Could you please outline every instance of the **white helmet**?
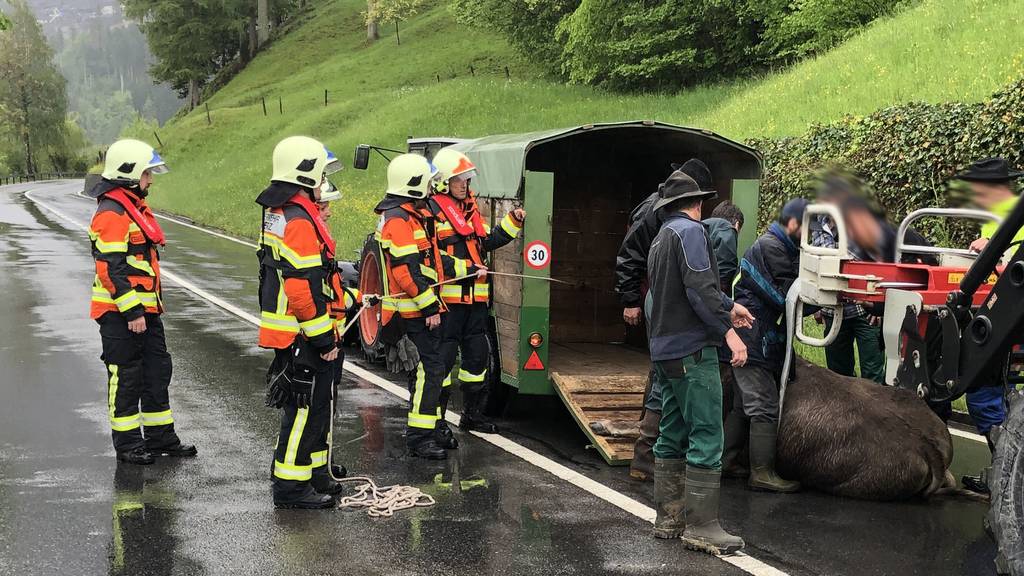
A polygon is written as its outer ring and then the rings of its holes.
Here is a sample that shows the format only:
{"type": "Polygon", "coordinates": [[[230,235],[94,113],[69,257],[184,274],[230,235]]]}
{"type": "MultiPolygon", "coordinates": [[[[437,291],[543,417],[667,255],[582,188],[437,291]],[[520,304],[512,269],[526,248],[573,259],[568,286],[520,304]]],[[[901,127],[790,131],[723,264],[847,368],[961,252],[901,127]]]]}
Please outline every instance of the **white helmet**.
{"type": "Polygon", "coordinates": [[[388,184],[386,192],[387,195],[400,196],[418,199],[427,198],[431,193],[432,183],[437,173],[437,168],[422,155],[408,153],[396,156],[389,162],[387,173],[388,184]]]}
{"type": "Polygon", "coordinates": [[[341,169],[341,164],[334,154],[330,151],[320,141],[304,136],[292,136],[280,141],[275,148],[273,154],[273,168],[272,181],[290,183],[309,188],[315,188],[321,185],[326,174],[334,173],[341,169]]]}
{"type": "Polygon", "coordinates": [[[320,196],[318,202],[327,203],[339,200],[342,198],[342,192],[336,187],[333,184],[330,180],[324,179],[323,184],[320,189],[320,196]]]}
{"type": "Polygon", "coordinates": [[[139,182],[143,173],[147,170],[154,174],[166,173],[168,169],[159,154],[147,143],[133,139],[122,139],[111,144],[106,153],[104,169],[101,175],[104,179],[127,184],[132,187],[139,182]]]}
{"type": "Polygon", "coordinates": [[[453,149],[447,147],[438,151],[434,156],[433,163],[438,168],[438,179],[435,185],[436,191],[440,193],[447,193],[449,181],[457,177],[466,180],[476,177],[477,172],[476,167],[466,155],[453,149]]]}

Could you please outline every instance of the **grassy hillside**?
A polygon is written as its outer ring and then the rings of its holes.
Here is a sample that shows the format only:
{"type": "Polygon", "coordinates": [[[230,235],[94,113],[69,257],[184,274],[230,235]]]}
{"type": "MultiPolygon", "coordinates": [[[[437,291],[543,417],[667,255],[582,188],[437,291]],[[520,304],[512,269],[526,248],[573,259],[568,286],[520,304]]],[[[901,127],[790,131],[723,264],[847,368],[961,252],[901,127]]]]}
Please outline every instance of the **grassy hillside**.
{"type": "MultiPolygon", "coordinates": [[[[910,100],[979,100],[1024,71],[1024,0],[923,0],[916,8],[875,23],[860,35],[829,53],[778,73],[725,85],[700,87],[675,95],[618,95],[579,86],[564,86],[539,77],[494,34],[456,26],[444,6],[436,8],[402,25],[400,46],[389,28],[378,43],[367,44],[359,12],[366,4],[360,0],[334,0],[316,7],[316,18],[273,45],[209,101],[212,126],[201,108],[159,131],[172,172],[157,181],[155,205],[246,236],[254,236],[260,217],[252,200],[269,178],[271,150],[281,137],[302,132],[322,139],[346,161],[356,143],[364,142],[400,148],[408,135],[473,137],[491,133],[515,132],[594,122],[647,118],[710,129],[735,139],[798,134],[809,125],[910,100]],[[266,96],[269,115],[263,116],[260,98],[266,96]],[[512,80],[505,81],[503,66],[509,66],[512,80]],[[329,91],[329,105],[323,106],[324,89],[329,91]],[[284,114],[278,114],[278,97],[283,100],[284,114]],[[477,70],[477,77],[468,77],[470,64],[477,70]]],[[[344,254],[358,247],[375,220],[371,210],[383,187],[383,162],[374,160],[368,172],[347,170],[334,178],[346,195],[333,223],[344,254]]],[[[135,135],[152,141],[152,133],[135,135]]]]}

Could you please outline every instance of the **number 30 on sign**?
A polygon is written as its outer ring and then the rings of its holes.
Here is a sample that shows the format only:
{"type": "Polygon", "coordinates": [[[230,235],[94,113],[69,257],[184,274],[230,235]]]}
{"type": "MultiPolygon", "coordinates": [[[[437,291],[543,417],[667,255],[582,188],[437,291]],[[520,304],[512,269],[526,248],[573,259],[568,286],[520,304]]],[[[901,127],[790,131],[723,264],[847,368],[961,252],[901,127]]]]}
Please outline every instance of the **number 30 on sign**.
{"type": "Polygon", "coordinates": [[[539,240],[528,243],[524,251],[524,259],[526,264],[534,269],[542,269],[547,267],[550,262],[551,254],[551,248],[544,242],[539,240]]]}

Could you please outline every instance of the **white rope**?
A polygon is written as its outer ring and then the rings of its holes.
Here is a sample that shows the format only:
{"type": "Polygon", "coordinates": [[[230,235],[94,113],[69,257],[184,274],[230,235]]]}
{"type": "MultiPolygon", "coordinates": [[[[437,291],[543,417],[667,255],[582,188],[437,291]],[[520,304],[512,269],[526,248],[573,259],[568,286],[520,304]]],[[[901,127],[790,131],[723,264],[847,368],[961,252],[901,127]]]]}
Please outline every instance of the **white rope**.
{"type": "Polygon", "coordinates": [[[428,507],[436,504],[435,499],[414,486],[395,485],[382,487],[378,487],[374,481],[367,477],[351,477],[338,480],[340,482],[363,482],[355,487],[355,494],[341,498],[338,502],[338,508],[350,508],[365,509],[368,516],[372,518],[388,518],[398,511],[420,507],[428,507]]]}

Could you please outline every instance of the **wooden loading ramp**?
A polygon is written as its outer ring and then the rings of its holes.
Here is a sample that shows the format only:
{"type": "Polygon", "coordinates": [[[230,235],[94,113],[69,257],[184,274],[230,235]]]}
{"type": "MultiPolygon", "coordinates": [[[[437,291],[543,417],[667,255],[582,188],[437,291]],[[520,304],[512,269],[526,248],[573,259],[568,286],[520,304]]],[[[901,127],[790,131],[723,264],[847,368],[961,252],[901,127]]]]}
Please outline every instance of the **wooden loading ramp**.
{"type": "Polygon", "coordinates": [[[645,352],[621,345],[582,343],[558,344],[553,342],[549,352],[550,374],[556,391],[588,438],[609,465],[625,465],[631,461],[638,431],[649,367],[649,357],[645,352]],[[595,432],[593,424],[611,429],[614,435],[603,435],[595,432]]]}

